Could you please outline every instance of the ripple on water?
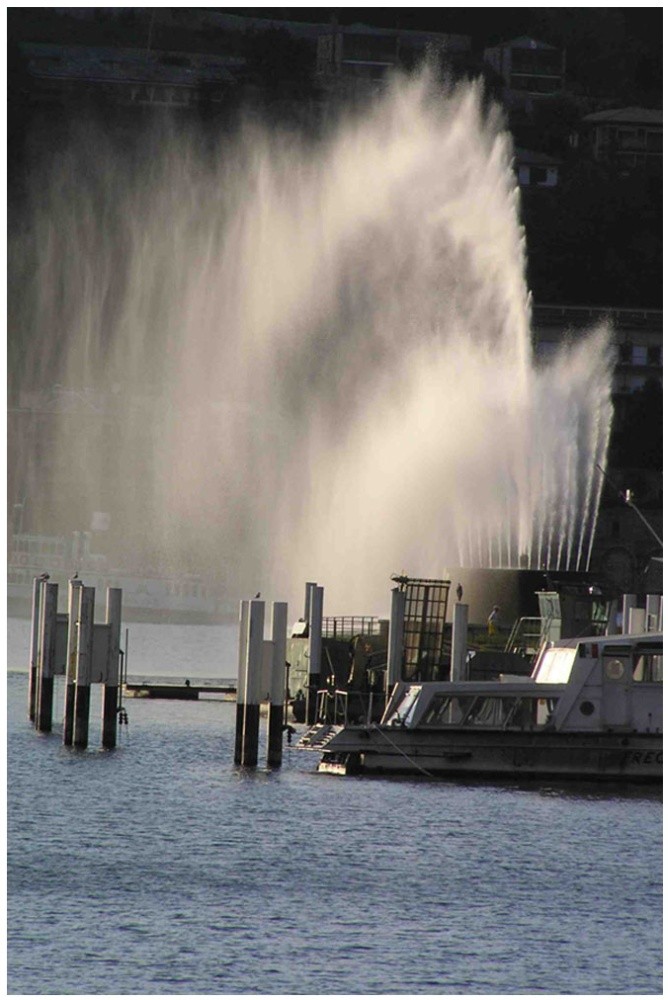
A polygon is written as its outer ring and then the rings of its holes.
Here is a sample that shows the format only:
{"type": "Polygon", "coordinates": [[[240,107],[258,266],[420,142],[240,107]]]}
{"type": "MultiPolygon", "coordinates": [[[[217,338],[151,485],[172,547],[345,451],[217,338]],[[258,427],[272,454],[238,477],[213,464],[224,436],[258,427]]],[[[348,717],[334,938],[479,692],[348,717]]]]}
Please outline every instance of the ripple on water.
{"type": "Polygon", "coordinates": [[[638,931],[661,925],[661,801],[656,795],[610,796],[559,790],[314,777],[312,755],[290,752],[280,773],[250,776],[232,767],[233,705],[182,703],[176,729],[160,704],[132,704],[130,736],[115,754],[72,754],[60,747],[59,733],[40,741],[25,721],[25,678],[9,679],[8,890],[8,980],[11,993],[445,993],[648,993],[661,991],[661,936],[638,931]]]}

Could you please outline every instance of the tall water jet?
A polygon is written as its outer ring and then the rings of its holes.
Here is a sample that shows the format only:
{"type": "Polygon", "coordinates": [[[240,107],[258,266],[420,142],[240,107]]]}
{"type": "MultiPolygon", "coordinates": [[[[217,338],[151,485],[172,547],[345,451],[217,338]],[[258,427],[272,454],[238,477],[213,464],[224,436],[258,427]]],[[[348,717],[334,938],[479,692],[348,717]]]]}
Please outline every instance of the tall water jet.
{"type": "Polygon", "coordinates": [[[539,368],[532,359],[530,302],[511,144],[498,109],[484,109],[477,85],[442,91],[425,76],[396,80],[383,96],[315,142],[249,125],[211,150],[194,135],[163,134],[124,150],[96,132],[83,131],[37,179],[25,225],[10,243],[11,336],[29,347],[11,376],[18,390],[55,393],[61,404],[51,415],[47,457],[56,474],[45,479],[43,440],[26,435],[16,490],[26,495],[36,529],[59,532],[87,526],[93,509],[111,513],[111,542],[119,559],[221,574],[232,600],[260,589],[279,599],[297,597],[306,578],[325,584],[329,612],[383,610],[391,572],[439,575],[446,565],[587,567],[600,487],[595,463],[604,464],[611,417],[611,360],[607,330],[599,329],[539,368]]]}

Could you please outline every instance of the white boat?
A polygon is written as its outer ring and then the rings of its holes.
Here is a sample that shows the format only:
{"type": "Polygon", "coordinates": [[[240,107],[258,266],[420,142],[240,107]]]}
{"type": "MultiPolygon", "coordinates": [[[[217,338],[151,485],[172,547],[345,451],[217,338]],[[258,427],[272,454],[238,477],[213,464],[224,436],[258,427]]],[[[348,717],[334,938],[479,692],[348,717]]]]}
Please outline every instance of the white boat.
{"type": "Polygon", "coordinates": [[[380,723],[314,725],[298,743],[298,747],[321,752],[320,772],[340,773],[423,775],[438,778],[464,776],[598,780],[660,781],[662,776],[662,633],[563,639],[546,645],[537,657],[531,677],[500,675],[497,681],[397,682],[380,723]]]}
{"type": "Polygon", "coordinates": [[[75,532],[72,541],[63,536],[31,534],[13,534],[8,558],[7,581],[8,614],[28,616],[31,608],[33,579],[44,572],[48,573],[52,581],[60,584],[59,602],[64,610],[67,597],[67,582],[76,572],[86,586],[95,587],[99,600],[103,600],[107,587],[120,587],[123,592],[123,619],[129,621],[167,621],[177,623],[206,623],[226,620],[237,616],[236,606],[229,605],[196,574],[143,574],[117,568],[110,564],[106,556],[91,552],[91,532],[75,532]]]}

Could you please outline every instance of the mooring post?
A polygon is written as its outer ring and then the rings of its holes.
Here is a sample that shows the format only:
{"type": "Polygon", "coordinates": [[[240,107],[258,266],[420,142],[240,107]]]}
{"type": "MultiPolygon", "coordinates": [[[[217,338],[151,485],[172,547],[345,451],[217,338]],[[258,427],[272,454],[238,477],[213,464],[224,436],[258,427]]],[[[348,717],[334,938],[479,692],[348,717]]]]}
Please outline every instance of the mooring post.
{"type": "Polygon", "coordinates": [[[37,730],[43,732],[51,732],[52,726],[57,617],[58,584],[45,583],[43,587],[42,600],[43,607],[41,617],[41,634],[38,679],[37,730]]]}
{"type": "Polygon", "coordinates": [[[282,750],[284,717],[285,671],[287,636],[287,619],[288,605],[284,602],[272,602],[272,631],[273,657],[270,688],[270,699],[267,734],[267,766],[272,767],[280,767],[282,762],[282,750]]]}
{"type": "Polygon", "coordinates": [[[405,607],[406,601],[406,593],[397,587],[391,591],[391,608],[388,643],[388,659],[386,675],[386,701],[389,701],[393,689],[396,683],[401,680],[401,675],[403,656],[405,607]]]}
{"type": "Polygon", "coordinates": [[[76,667],[73,746],[82,749],[87,748],[90,708],[90,692],[93,652],[95,588],[83,586],[81,590],[78,624],[76,667]]]}
{"type": "Polygon", "coordinates": [[[309,625],[308,640],[309,674],[306,707],[306,723],[310,724],[315,721],[317,706],[317,692],[320,685],[322,645],[322,619],[324,595],[324,588],[313,584],[310,594],[309,625]]]}
{"type": "Polygon", "coordinates": [[[457,601],[454,606],[452,632],[451,655],[451,667],[450,680],[454,682],[468,680],[467,673],[467,649],[468,627],[468,605],[457,601]]]}
{"type": "Polygon", "coordinates": [[[246,662],[248,634],[249,600],[240,600],[239,621],[238,660],[238,668],[236,702],[236,718],[234,764],[241,764],[242,759],[243,737],[245,706],[246,662]]]}
{"type": "Polygon", "coordinates": [[[119,671],[122,592],[121,588],[107,588],[106,613],[106,623],[109,627],[109,657],[106,678],[103,689],[102,710],[102,746],[106,749],[114,749],[116,745],[118,714],[119,671]]]}
{"type": "Polygon", "coordinates": [[[40,617],[41,607],[42,581],[39,577],[33,578],[30,650],[29,681],[29,693],[28,698],[29,706],[29,720],[34,723],[36,716],[36,712],[38,685],[38,673],[40,630],[40,617]]]}
{"type": "Polygon", "coordinates": [[[245,704],[241,764],[250,767],[256,767],[258,758],[259,721],[263,668],[264,642],[264,621],[265,603],[260,600],[250,600],[249,607],[246,652],[245,679],[245,704]]]}
{"type": "Polygon", "coordinates": [[[76,667],[78,632],[78,626],[81,592],[83,585],[81,580],[69,580],[68,595],[68,627],[65,674],[65,692],[63,738],[63,744],[71,747],[73,740],[75,695],[76,667]]]}

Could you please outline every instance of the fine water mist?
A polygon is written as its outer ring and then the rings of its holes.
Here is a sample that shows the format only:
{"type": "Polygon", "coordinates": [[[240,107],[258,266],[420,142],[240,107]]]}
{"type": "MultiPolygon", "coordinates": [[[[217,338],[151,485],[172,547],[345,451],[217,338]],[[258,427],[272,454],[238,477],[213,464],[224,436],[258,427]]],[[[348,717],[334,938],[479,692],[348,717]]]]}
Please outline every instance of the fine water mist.
{"type": "Polygon", "coordinates": [[[469,85],[443,94],[423,78],[397,81],[386,93],[315,141],[248,124],[213,148],[191,134],[163,134],[126,147],[85,129],[36,179],[24,227],[11,241],[10,335],[25,347],[13,373],[26,401],[32,391],[52,401],[49,429],[24,438],[20,485],[34,529],[52,533],[88,528],[93,510],[110,513],[111,529],[94,543],[121,563],[215,574],[232,600],[260,591],[269,599],[289,599],[298,614],[305,579],[325,585],[326,613],[387,612],[391,572],[440,577],[445,566],[586,568],[590,554],[611,416],[609,331],[599,328],[538,367],[532,359],[530,300],[525,280],[525,253],[510,141],[497,110],[483,110],[479,88],[469,85]]]}

